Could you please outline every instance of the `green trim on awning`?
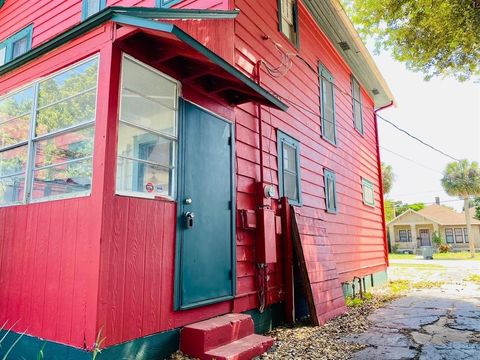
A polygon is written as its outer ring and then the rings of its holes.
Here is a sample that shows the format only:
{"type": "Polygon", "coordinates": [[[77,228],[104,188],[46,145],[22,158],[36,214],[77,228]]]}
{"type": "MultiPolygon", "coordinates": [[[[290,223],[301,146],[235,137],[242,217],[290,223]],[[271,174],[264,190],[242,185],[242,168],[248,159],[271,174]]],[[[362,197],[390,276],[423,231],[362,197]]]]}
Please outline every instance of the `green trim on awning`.
{"type": "Polygon", "coordinates": [[[268,91],[256,83],[244,74],[222,58],[207,48],[191,36],[173,24],[162,23],[157,21],[141,18],[125,15],[117,15],[117,14],[112,17],[112,21],[120,24],[138,27],[146,29],[159,31],[173,34],[180,40],[187,44],[192,48],[200,53],[234,77],[238,79],[251,89],[266,99],[275,107],[284,111],[288,110],[288,106],[268,91]]]}
{"type": "Polygon", "coordinates": [[[288,106],[268,91],[259,85],[222,58],[207,48],[191,36],[173,24],[163,23],[153,20],[157,19],[233,19],[238,15],[239,11],[203,10],[165,9],[137,7],[108,7],[52,39],[36,47],[19,57],[0,67],[0,76],[5,74],[61,46],[110,20],[121,24],[139,27],[146,29],[168,33],[173,35],[203,55],[208,59],[236,78],[265,99],[273,106],[284,111],[288,110],[288,106]]]}

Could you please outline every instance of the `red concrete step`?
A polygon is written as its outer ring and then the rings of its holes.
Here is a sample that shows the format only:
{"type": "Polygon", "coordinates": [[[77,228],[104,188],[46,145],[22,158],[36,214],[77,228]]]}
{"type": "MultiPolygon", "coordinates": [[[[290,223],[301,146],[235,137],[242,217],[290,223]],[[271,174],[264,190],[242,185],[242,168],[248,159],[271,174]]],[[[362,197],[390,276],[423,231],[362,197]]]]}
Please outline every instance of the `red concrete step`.
{"type": "Polygon", "coordinates": [[[254,324],[251,316],[243,314],[228,314],[186,326],[182,329],[180,339],[180,350],[184,353],[192,357],[199,358],[203,358],[204,354],[210,350],[216,348],[226,345],[250,335],[254,333],[254,324]]]}
{"type": "Polygon", "coordinates": [[[273,345],[274,341],[272,338],[259,335],[253,334],[226,345],[208,351],[200,360],[209,360],[213,359],[218,360],[250,360],[264,353],[273,345]]]}

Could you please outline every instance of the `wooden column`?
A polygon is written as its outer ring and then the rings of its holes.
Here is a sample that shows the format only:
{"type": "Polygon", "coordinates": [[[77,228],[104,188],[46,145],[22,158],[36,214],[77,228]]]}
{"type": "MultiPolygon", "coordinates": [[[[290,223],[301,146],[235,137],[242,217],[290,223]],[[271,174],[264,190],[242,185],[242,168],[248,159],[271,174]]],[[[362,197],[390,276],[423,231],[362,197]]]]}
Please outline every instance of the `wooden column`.
{"type": "Polygon", "coordinates": [[[412,224],[410,225],[411,229],[411,234],[412,240],[414,247],[413,251],[415,255],[417,253],[418,243],[416,228],[416,225],[414,224],[412,224]]]}

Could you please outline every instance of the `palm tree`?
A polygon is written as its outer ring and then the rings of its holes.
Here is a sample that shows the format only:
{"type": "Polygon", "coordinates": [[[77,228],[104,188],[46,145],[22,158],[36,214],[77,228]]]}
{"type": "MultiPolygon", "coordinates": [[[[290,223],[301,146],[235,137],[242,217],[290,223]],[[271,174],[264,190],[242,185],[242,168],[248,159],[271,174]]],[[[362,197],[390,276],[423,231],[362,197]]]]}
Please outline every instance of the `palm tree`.
{"type": "Polygon", "coordinates": [[[443,177],[441,181],[443,187],[446,193],[451,196],[457,196],[464,200],[464,207],[470,251],[472,257],[475,257],[475,240],[471,235],[471,220],[469,212],[470,198],[472,196],[480,196],[480,169],[478,163],[474,161],[471,163],[467,160],[461,160],[461,161],[449,163],[446,167],[443,173],[443,177]]]}
{"type": "Polygon", "coordinates": [[[381,165],[382,177],[383,189],[384,195],[386,195],[390,192],[396,177],[393,171],[393,170],[392,166],[382,162],[381,165]]]}

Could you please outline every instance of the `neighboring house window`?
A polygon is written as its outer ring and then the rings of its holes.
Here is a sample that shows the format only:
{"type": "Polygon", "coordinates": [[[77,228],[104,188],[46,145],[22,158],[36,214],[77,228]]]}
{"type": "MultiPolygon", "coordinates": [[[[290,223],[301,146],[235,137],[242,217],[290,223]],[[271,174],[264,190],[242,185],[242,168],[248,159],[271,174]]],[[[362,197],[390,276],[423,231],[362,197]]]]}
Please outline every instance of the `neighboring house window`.
{"type": "Polygon", "coordinates": [[[372,182],[366,179],[362,179],[363,200],[364,204],[374,207],[375,205],[375,199],[374,186],[372,182]]]}
{"type": "Polygon", "coordinates": [[[82,19],[85,19],[97,13],[101,10],[105,8],[106,4],[106,0],[83,0],[82,5],[82,19]]]}
{"type": "Polygon", "coordinates": [[[464,238],[464,242],[467,243],[469,242],[468,237],[468,233],[467,228],[463,228],[464,238]]]}
{"type": "Polygon", "coordinates": [[[97,89],[98,56],[82,62],[22,89],[0,99],[0,205],[78,196],[90,194],[92,180],[92,165],[97,89]]]}
{"type": "Polygon", "coordinates": [[[278,14],[279,26],[280,30],[294,45],[298,46],[298,9],[297,0],[278,0],[278,14]]]}
{"type": "Polygon", "coordinates": [[[153,198],[159,196],[173,198],[175,193],[176,161],[179,86],[177,81],[125,54],[122,61],[122,78],[117,158],[116,191],[119,194],[153,198]]]}
{"type": "Polygon", "coordinates": [[[445,231],[446,243],[454,243],[454,238],[453,229],[451,228],[446,228],[445,231]]]}
{"type": "Polygon", "coordinates": [[[320,65],[319,71],[320,75],[320,86],[321,108],[320,110],[321,118],[322,137],[333,144],[336,144],[336,133],[335,110],[335,103],[334,80],[332,76],[324,66],[320,65]]]}
{"type": "Polygon", "coordinates": [[[461,228],[456,228],[454,229],[455,239],[455,243],[463,243],[464,241],[463,233],[463,229],[461,228]]]}
{"type": "Polygon", "coordinates": [[[301,205],[301,188],[300,165],[300,147],[298,141],[278,130],[278,146],[279,188],[280,196],[284,196],[288,198],[291,204],[297,205],[301,205]]]}
{"type": "Polygon", "coordinates": [[[181,2],[183,0],[156,0],[157,6],[163,8],[169,8],[174,5],[181,2]]]}
{"type": "Polygon", "coordinates": [[[32,39],[32,32],[33,26],[31,25],[16,33],[0,43],[0,66],[22,55],[31,49],[32,39]]]}
{"type": "Polygon", "coordinates": [[[362,106],[361,87],[357,80],[352,76],[352,88],[353,106],[354,128],[362,134],[364,133],[363,119],[362,106]]]}
{"type": "Polygon", "coordinates": [[[399,242],[410,242],[412,241],[411,230],[399,230],[399,242]]]}
{"type": "Polygon", "coordinates": [[[325,188],[326,206],[327,212],[336,213],[338,208],[337,200],[336,185],[336,174],[328,169],[324,169],[325,188]]]}

